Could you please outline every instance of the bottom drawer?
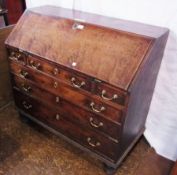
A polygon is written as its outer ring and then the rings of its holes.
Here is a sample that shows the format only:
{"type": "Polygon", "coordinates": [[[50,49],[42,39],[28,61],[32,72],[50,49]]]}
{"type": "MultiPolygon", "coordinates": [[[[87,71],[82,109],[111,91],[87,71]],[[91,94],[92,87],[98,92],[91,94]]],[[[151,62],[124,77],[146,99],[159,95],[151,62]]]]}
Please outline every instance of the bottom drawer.
{"type": "Polygon", "coordinates": [[[84,146],[106,158],[110,160],[116,161],[118,155],[118,151],[119,147],[118,144],[108,139],[102,135],[94,132],[95,131],[85,129],[80,126],[77,126],[70,122],[66,120],[65,116],[61,115],[54,107],[51,107],[32,98],[16,90],[14,90],[14,94],[15,102],[18,107],[19,108],[25,112],[31,115],[49,126],[60,132],[64,135],[84,146]]]}

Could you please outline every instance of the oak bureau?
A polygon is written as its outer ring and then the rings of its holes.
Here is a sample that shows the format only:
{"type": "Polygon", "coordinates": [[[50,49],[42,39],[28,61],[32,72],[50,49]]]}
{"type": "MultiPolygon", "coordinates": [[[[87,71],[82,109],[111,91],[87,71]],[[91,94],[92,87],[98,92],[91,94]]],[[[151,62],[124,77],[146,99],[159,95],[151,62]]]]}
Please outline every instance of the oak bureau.
{"type": "Polygon", "coordinates": [[[156,80],[169,32],[168,29],[127,21],[76,11],[52,6],[45,6],[37,8],[30,9],[25,12],[5,42],[9,56],[9,60],[11,79],[15,103],[21,115],[26,117],[34,121],[78,147],[94,156],[103,162],[107,168],[107,173],[113,172],[142,135],[156,80]]]}

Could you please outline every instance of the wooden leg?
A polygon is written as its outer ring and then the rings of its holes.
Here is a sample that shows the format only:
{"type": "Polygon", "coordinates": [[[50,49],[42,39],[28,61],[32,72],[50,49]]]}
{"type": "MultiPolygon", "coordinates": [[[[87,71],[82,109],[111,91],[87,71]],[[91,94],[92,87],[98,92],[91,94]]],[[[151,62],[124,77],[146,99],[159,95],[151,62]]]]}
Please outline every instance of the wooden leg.
{"type": "Polygon", "coordinates": [[[103,167],[106,174],[109,175],[114,175],[116,173],[117,169],[109,166],[107,164],[103,163],[103,167]]]}

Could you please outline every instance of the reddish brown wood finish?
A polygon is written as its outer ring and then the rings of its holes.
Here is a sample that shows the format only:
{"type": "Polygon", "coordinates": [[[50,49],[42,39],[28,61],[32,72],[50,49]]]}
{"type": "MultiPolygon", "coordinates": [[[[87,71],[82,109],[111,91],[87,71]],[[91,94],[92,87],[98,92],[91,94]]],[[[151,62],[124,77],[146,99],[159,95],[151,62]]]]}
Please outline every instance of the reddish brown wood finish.
{"type": "Polygon", "coordinates": [[[34,70],[38,69],[38,70],[60,79],[66,81],[67,83],[77,87],[80,87],[85,90],[90,91],[91,89],[91,77],[90,79],[87,77],[82,75],[78,75],[78,74],[73,72],[64,70],[59,67],[60,66],[56,66],[53,64],[46,63],[46,62],[31,56],[29,56],[27,65],[31,68],[36,69],[34,70]],[[84,83],[83,85],[81,84],[84,83]]]}
{"type": "Polygon", "coordinates": [[[52,18],[49,16],[42,16],[31,11],[28,11],[21,19],[14,30],[6,41],[6,44],[16,47],[55,62],[64,65],[68,67],[72,67],[73,63],[77,63],[74,69],[87,75],[89,75],[101,80],[109,83],[126,90],[135,75],[138,68],[151,45],[152,39],[141,36],[135,36],[130,34],[99,27],[88,24],[82,24],[85,26],[83,30],[75,30],[72,28],[74,21],[68,19],[52,18]],[[47,21],[51,25],[46,25],[47,21]]]}
{"type": "Polygon", "coordinates": [[[44,103],[54,106],[57,108],[61,115],[63,115],[69,120],[72,122],[76,122],[78,124],[89,128],[90,129],[94,129],[99,132],[103,132],[103,133],[107,134],[107,137],[111,137],[117,139],[117,143],[121,133],[121,117],[119,123],[120,124],[115,123],[110,120],[110,118],[102,117],[91,112],[88,112],[77,106],[67,101],[59,96],[60,94],[58,96],[51,93],[39,87],[34,83],[32,82],[16,76],[12,76],[12,84],[13,88],[23,92],[29,95],[38,99],[44,103]]]}
{"type": "Polygon", "coordinates": [[[8,27],[0,29],[0,107],[4,106],[5,105],[10,101],[12,100],[12,95],[10,82],[9,75],[8,61],[7,56],[6,49],[4,44],[5,40],[12,30],[13,28],[13,26],[9,26],[11,27],[8,27]]]}
{"type": "Polygon", "coordinates": [[[44,88],[57,95],[59,94],[61,96],[66,99],[67,99],[75,104],[95,113],[101,116],[107,116],[116,122],[119,122],[122,115],[123,106],[117,106],[118,110],[109,105],[102,102],[96,98],[94,98],[90,96],[86,96],[83,94],[81,94],[79,89],[71,87],[68,86],[59,80],[54,79],[39,72],[40,71],[35,71],[28,68],[19,64],[11,63],[10,65],[12,73],[23,78],[29,79],[30,80],[38,84],[41,84],[43,87],[44,88]],[[100,110],[101,106],[105,108],[105,110],[100,112],[95,112],[91,106],[90,104],[92,103],[93,102],[95,103],[94,108],[98,110],[100,110]],[[24,74],[28,74],[25,77],[24,76],[24,74]]]}
{"type": "Polygon", "coordinates": [[[115,153],[117,152],[118,148],[118,144],[105,137],[101,135],[96,134],[95,132],[91,130],[87,130],[81,127],[74,125],[66,120],[66,119],[67,118],[54,108],[51,107],[45,104],[33,99],[28,96],[26,96],[19,92],[15,90],[14,89],[14,93],[15,101],[18,107],[23,110],[27,113],[32,115],[50,126],[55,128],[66,135],[67,136],[72,139],[75,140],[81,144],[83,144],[99,154],[101,154],[106,157],[115,161],[117,157],[115,153]],[[93,144],[98,143],[99,141],[100,145],[96,146],[93,144]],[[88,138],[92,139],[89,143],[88,138]],[[111,151],[107,151],[108,148],[111,151]]]}
{"type": "Polygon", "coordinates": [[[177,160],[176,162],[172,170],[172,171],[171,175],[177,175],[177,160]]]}
{"type": "MultiPolygon", "coordinates": [[[[123,105],[125,105],[126,97],[126,92],[120,90],[108,84],[92,78],[93,77],[84,76],[84,75],[72,70],[72,71],[56,64],[52,62],[47,61],[39,57],[31,56],[32,55],[25,56],[24,53],[20,52],[20,53],[15,51],[15,49],[11,50],[9,50],[10,58],[11,60],[15,61],[34,69],[35,70],[41,71],[43,73],[51,75],[54,78],[58,78],[65,82],[66,83],[73,86],[74,87],[86,90],[97,95],[102,98],[103,101],[109,101],[110,104],[113,103],[117,103],[123,105]],[[103,97],[102,92],[105,91],[105,95],[103,97]],[[117,98],[113,99],[114,95],[117,95],[117,98]],[[73,77],[76,80],[72,81],[73,77]],[[82,85],[82,82],[84,82],[84,85],[82,85]]],[[[112,104],[113,106],[117,106],[113,104],[112,104]]]]}
{"type": "Polygon", "coordinates": [[[15,90],[15,101],[20,111],[26,116],[41,124],[46,123],[52,131],[52,128],[66,136],[66,140],[78,142],[77,146],[86,151],[90,152],[111,167],[117,168],[123,159],[135,144],[144,131],[144,126],[151,100],[158,72],[162,58],[168,34],[167,29],[125,21],[79,12],[73,17],[72,11],[60,8],[50,7],[43,7],[30,10],[25,13],[15,28],[6,41],[10,57],[9,61],[10,65],[12,82],[15,90]],[[85,26],[83,30],[73,29],[74,19],[77,17],[86,21],[77,23],[85,26]],[[56,112],[62,117],[61,122],[56,121],[56,112]],[[13,58],[13,51],[17,52],[13,58]],[[30,105],[35,107],[31,109],[30,105]],[[19,59],[13,59],[19,57],[19,59]]]}
{"type": "Polygon", "coordinates": [[[151,51],[144,59],[144,61],[141,67],[140,66],[140,71],[139,76],[136,77],[134,81],[133,81],[129,90],[130,94],[129,103],[127,109],[126,120],[124,126],[124,133],[123,142],[122,140],[123,147],[122,147],[124,150],[128,148],[130,144],[141,131],[144,130],[144,125],[148,112],[150,104],[156,81],[163,54],[164,48],[165,47],[168,36],[168,32],[156,40],[156,41],[151,51]]]}
{"type": "Polygon", "coordinates": [[[8,9],[8,18],[9,24],[13,24],[17,23],[17,22],[23,13],[26,7],[25,2],[25,0],[5,0],[5,8],[8,9]]]}
{"type": "Polygon", "coordinates": [[[9,59],[23,65],[27,64],[26,63],[26,56],[22,53],[20,52],[16,49],[11,49],[9,52],[9,59]]]}

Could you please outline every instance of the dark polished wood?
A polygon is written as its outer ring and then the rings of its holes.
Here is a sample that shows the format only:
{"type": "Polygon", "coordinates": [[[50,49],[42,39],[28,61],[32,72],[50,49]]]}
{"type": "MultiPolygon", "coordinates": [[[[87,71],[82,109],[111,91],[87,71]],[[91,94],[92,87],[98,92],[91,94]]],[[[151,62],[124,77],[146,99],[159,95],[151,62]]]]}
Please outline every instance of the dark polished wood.
{"type": "Polygon", "coordinates": [[[170,175],[177,175],[177,160],[174,166],[170,175]]]}
{"type": "Polygon", "coordinates": [[[97,98],[84,94],[80,93],[80,90],[74,87],[70,86],[67,85],[57,79],[57,80],[43,74],[38,71],[35,71],[19,64],[18,64],[11,62],[10,66],[11,68],[11,72],[16,75],[34,82],[37,84],[39,84],[43,85],[45,89],[57,95],[59,94],[59,95],[75,104],[84,108],[92,112],[101,116],[108,116],[113,120],[117,122],[120,122],[124,108],[121,106],[117,106],[118,110],[108,104],[102,102],[97,98]],[[92,108],[91,104],[93,103],[95,104],[92,108]],[[102,111],[101,108],[105,108],[102,111]]]}
{"type": "Polygon", "coordinates": [[[13,27],[14,26],[9,26],[11,27],[7,27],[0,29],[0,61],[0,107],[1,107],[7,104],[8,102],[12,100],[11,86],[10,83],[9,75],[8,60],[6,49],[4,43],[5,40],[11,31],[12,31],[13,27]]]}
{"type": "Polygon", "coordinates": [[[72,10],[52,7],[49,6],[27,10],[22,17],[15,28],[6,40],[6,44],[9,56],[9,61],[12,83],[14,91],[14,98],[19,111],[29,118],[55,133],[61,134],[65,139],[84,150],[87,151],[105,163],[108,170],[112,172],[116,169],[143,133],[145,122],[149,108],[156,80],[168,35],[168,29],[99,16],[75,11],[77,16],[73,16],[72,10]],[[76,17],[82,19],[76,22],[76,17]]]}
{"type": "Polygon", "coordinates": [[[73,20],[52,18],[48,16],[42,16],[29,10],[21,19],[17,25],[16,29],[14,30],[6,41],[6,44],[16,47],[47,59],[74,69],[87,75],[89,75],[95,78],[109,83],[126,90],[130,84],[132,79],[135,75],[138,68],[147,52],[151,46],[153,39],[149,38],[150,37],[135,36],[128,33],[123,33],[119,30],[115,31],[110,29],[88,24],[82,24],[86,27],[82,30],[73,29],[74,22],[73,20]],[[50,25],[46,25],[46,21],[50,21],[50,25]],[[28,34],[22,35],[21,34],[27,31],[28,31],[28,34]],[[21,27],[25,22],[25,28],[21,27]],[[12,33],[15,32],[16,37],[10,37],[15,35],[12,33]],[[26,24],[25,21],[31,21],[26,24]],[[129,69],[124,69],[125,67],[129,67],[129,69]],[[39,34],[36,29],[40,30],[39,34]],[[136,55],[134,52],[136,49],[136,55]],[[58,43],[60,44],[53,44],[58,43]]]}
{"type": "Polygon", "coordinates": [[[107,137],[112,137],[117,142],[119,142],[119,138],[121,133],[121,117],[119,123],[112,122],[109,118],[103,117],[101,117],[91,112],[86,111],[79,107],[73,103],[64,99],[58,95],[58,96],[42,88],[38,87],[38,85],[30,81],[29,81],[17,76],[12,76],[12,83],[13,89],[16,89],[20,91],[38,99],[43,102],[53,106],[59,111],[61,115],[63,115],[69,120],[72,122],[76,122],[74,123],[90,128],[88,129],[93,129],[98,132],[103,132],[103,134],[107,134],[107,137]],[[67,114],[69,113],[70,115],[67,114]]]}
{"type": "Polygon", "coordinates": [[[8,11],[6,18],[7,18],[8,22],[8,24],[16,24],[19,19],[23,13],[26,8],[26,4],[25,0],[4,0],[4,6],[8,11]]]}
{"type": "Polygon", "coordinates": [[[14,89],[14,93],[15,101],[18,107],[28,113],[42,121],[52,127],[69,137],[78,142],[85,145],[87,147],[88,147],[99,154],[102,154],[113,160],[117,160],[117,154],[114,153],[118,151],[119,144],[116,143],[99,134],[96,134],[94,131],[90,130],[86,130],[85,128],[79,127],[76,125],[74,125],[66,119],[66,117],[59,112],[44,103],[38,101],[33,99],[28,96],[26,96],[19,92],[15,90],[14,89]],[[109,151],[106,150],[109,149],[109,151]]]}
{"type": "Polygon", "coordinates": [[[122,141],[123,145],[122,149],[124,150],[129,147],[130,143],[134,140],[139,132],[144,129],[144,124],[146,120],[146,117],[148,113],[156,81],[156,80],[160,66],[164,50],[168,35],[168,33],[166,33],[163,35],[155,41],[154,46],[151,50],[151,52],[144,58],[144,62],[140,68],[140,72],[139,76],[136,76],[129,89],[130,94],[131,93],[127,110],[127,117],[126,115],[127,120],[125,121],[124,128],[124,137],[122,141]]]}

